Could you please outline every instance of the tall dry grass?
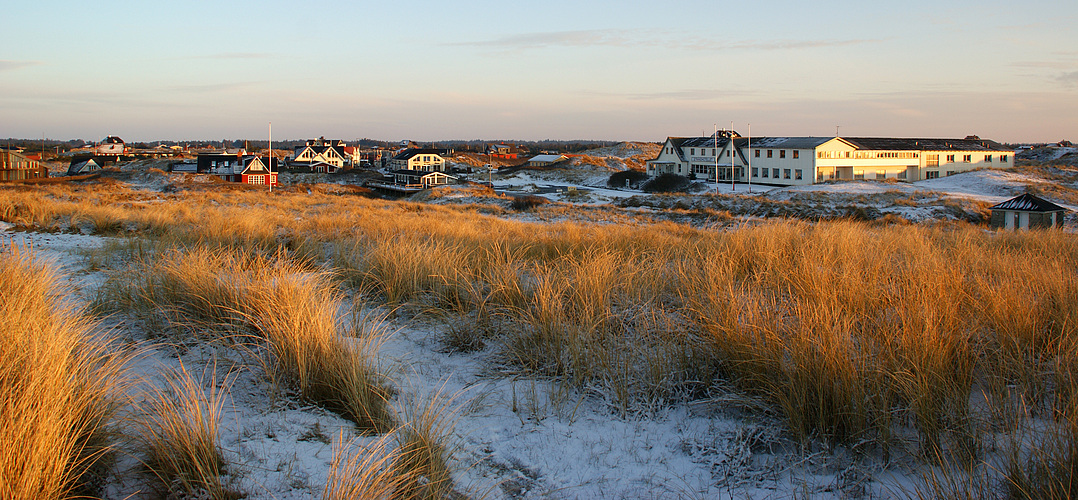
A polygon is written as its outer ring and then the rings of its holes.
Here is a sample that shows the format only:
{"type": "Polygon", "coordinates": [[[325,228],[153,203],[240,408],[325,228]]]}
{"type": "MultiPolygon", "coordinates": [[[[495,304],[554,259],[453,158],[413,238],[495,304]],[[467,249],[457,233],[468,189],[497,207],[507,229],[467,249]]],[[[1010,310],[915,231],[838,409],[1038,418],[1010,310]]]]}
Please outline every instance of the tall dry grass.
{"type": "MultiPolygon", "coordinates": [[[[1074,373],[1078,246],[1070,234],[1055,232],[995,233],[960,224],[885,226],[846,222],[769,221],[731,230],[670,224],[534,224],[488,217],[470,209],[312,194],[178,192],[155,212],[167,220],[158,238],[186,247],[208,246],[265,255],[282,251],[334,256],[334,270],[370,297],[393,304],[413,305],[454,321],[455,332],[447,341],[487,350],[514,374],[555,378],[575,387],[601,388],[622,402],[622,412],[637,404],[708,397],[713,387],[732,385],[771,404],[783,416],[793,436],[805,442],[818,439],[834,446],[873,445],[887,452],[909,449],[924,457],[953,456],[976,462],[992,432],[1012,432],[1072,413],[1074,385],[1065,381],[1074,373]]],[[[54,227],[74,214],[73,194],[51,185],[33,195],[0,193],[0,217],[54,227]]],[[[98,216],[125,225],[146,216],[143,209],[98,216]]],[[[98,190],[84,195],[103,204],[129,195],[98,190]]],[[[232,322],[209,307],[206,321],[232,322]]],[[[1024,441],[1022,463],[1037,446],[1024,441]]]]}
{"type": "Polygon", "coordinates": [[[125,369],[132,354],[116,350],[88,317],[72,309],[61,299],[59,277],[45,265],[33,262],[33,255],[17,246],[4,246],[0,251],[0,312],[0,407],[4,420],[0,433],[0,498],[63,498],[94,493],[102,483],[117,441],[113,425],[129,380],[125,369]]]}
{"type": "Polygon", "coordinates": [[[136,424],[136,439],[143,454],[143,464],[157,484],[157,491],[162,497],[179,496],[207,497],[216,499],[241,498],[242,493],[230,487],[227,477],[228,466],[219,444],[218,430],[226,395],[230,384],[226,377],[219,386],[215,375],[195,377],[180,363],[179,367],[165,370],[162,375],[163,382],[159,385],[151,385],[143,403],[136,424]]]}
{"type": "Polygon", "coordinates": [[[357,320],[347,325],[338,320],[338,308],[342,300],[328,274],[316,272],[281,255],[266,257],[256,254],[239,254],[223,248],[199,247],[188,250],[176,250],[157,255],[111,274],[99,290],[98,304],[103,308],[136,313],[177,341],[209,341],[253,351],[269,377],[281,387],[293,388],[305,399],[338,412],[364,429],[383,430],[391,426],[392,419],[386,403],[389,394],[388,383],[373,364],[372,353],[386,333],[385,324],[375,319],[357,320]]]}

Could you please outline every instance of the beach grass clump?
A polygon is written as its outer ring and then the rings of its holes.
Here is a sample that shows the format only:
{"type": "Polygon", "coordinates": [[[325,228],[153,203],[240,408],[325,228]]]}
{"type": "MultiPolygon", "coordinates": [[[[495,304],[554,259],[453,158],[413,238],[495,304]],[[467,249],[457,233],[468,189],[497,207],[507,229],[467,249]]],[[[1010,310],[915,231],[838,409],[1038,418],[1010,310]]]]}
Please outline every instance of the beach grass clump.
{"type": "Polygon", "coordinates": [[[218,436],[220,423],[229,385],[227,378],[219,386],[215,375],[194,378],[181,362],[178,367],[164,370],[159,384],[152,384],[144,398],[136,424],[136,440],[143,451],[143,465],[156,484],[156,488],[162,496],[208,497],[217,499],[242,498],[242,493],[230,486],[228,478],[228,464],[221,449],[218,436]]]}
{"type": "Polygon", "coordinates": [[[0,498],[65,498],[81,495],[93,495],[103,483],[119,438],[114,425],[119,411],[125,403],[125,392],[130,381],[126,367],[133,354],[117,348],[88,317],[68,307],[61,298],[59,277],[46,266],[35,262],[33,254],[17,246],[4,246],[0,251],[0,317],[4,318],[0,325],[0,402],[4,421],[0,431],[0,498]]]}

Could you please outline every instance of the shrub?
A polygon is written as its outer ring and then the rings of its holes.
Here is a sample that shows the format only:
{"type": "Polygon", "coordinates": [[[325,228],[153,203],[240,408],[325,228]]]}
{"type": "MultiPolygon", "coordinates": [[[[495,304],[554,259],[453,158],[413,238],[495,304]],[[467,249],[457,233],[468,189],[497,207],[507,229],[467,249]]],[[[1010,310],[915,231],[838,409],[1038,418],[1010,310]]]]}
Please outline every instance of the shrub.
{"type": "Polygon", "coordinates": [[[643,185],[642,190],[649,193],[678,192],[686,192],[692,183],[687,177],[671,173],[664,173],[650,180],[643,185]]]}
{"type": "Polygon", "coordinates": [[[510,206],[512,210],[521,211],[526,211],[531,210],[541,205],[549,203],[550,201],[543,197],[535,195],[527,195],[525,196],[519,196],[514,198],[510,206]]]}
{"type": "Polygon", "coordinates": [[[611,175],[607,183],[608,187],[615,188],[625,188],[628,182],[628,187],[636,190],[641,183],[648,179],[649,176],[643,172],[635,170],[624,170],[611,175]]]}

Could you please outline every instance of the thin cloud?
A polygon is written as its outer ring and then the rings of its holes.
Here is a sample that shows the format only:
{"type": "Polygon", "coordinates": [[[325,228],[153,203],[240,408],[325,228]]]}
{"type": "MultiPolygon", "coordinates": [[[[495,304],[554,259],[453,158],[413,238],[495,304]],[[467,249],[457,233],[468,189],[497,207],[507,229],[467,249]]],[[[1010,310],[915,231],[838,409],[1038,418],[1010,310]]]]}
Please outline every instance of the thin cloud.
{"type": "Polygon", "coordinates": [[[516,34],[488,40],[454,43],[450,45],[504,50],[508,51],[541,49],[555,47],[616,47],[620,48],[657,47],[679,50],[708,51],[723,50],[781,50],[843,46],[879,42],[879,39],[860,39],[842,40],[830,39],[808,40],[754,40],[727,42],[706,38],[696,38],[685,40],[666,32],[657,32],[653,30],[612,30],[586,30],[516,34]]]}
{"type": "Polygon", "coordinates": [[[0,72],[8,71],[12,71],[23,68],[40,65],[43,63],[36,61],[22,61],[4,60],[0,60],[0,72]]]}
{"type": "Polygon", "coordinates": [[[202,94],[228,92],[248,88],[256,84],[249,82],[235,82],[233,83],[204,84],[202,85],[190,85],[174,86],[167,89],[167,90],[176,92],[202,94]]]}
{"type": "Polygon", "coordinates": [[[272,54],[251,52],[232,52],[228,53],[224,53],[203,55],[174,58],[171,60],[242,60],[265,59],[272,57],[272,54]]]}
{"type": "Polygon", "coordinates": [[[1078,86],[1078,71],[1074,71],[1061,74],[1062,75],[1057,76],[1057,81],[1069,86],[1078,86]]]}

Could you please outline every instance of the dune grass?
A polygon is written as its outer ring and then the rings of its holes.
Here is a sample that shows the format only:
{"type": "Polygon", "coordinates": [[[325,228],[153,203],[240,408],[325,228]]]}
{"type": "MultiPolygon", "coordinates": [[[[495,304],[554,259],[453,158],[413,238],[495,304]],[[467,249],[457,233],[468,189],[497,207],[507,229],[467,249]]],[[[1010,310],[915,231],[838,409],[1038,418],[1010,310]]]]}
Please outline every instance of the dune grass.
{"type": "Polygon", "coordinates": [[[4,420],[0,435],[0,498],[40,498],[55,499],[94,494],[103,481],[117,442],[114,426],[118,411],[124,403],[124,393],[130,381],[125,368],[132,355],[116,349],[88,317],[67,307],[60,298],[59,277],[42,264],[33,262],[32,254],[16,246],[4,246],[0,251],[0,318],[0,407],[4,420]]]}
{"type": "Polygon", "coordinates": [[[370,355],[386,332],[379,321],[355,322],[347,327],[338,320],[338,306],[342,301],[327,273],[311,272],[307,266],[293,261],[280,254],[268,257],[235,252],[225,248],[198,247],[188,250],[174,250],[157,255],[112,274],[99,291],[98,305],[104,309],[134,312],[176,342],[212,342],[253,352],[271,379],[281,388],[294,389],[305,399],[342,414],[364,429],[385,430],[391,426],[392,417],[385,402],[389,393],[388,384],[375,368],[370,355]]]}
{"type": "MultiPolygon", "coordinates": [[[[168,323],[192,322],[203,332],[222,324],[251,330],[273,351],[273,338],[308,338],[296,331],[341,333],[328,311],[295,297],[317,296],[337,278],[371,299],[452,319],[458,332],[445,338],[464,349],[486,349],[502,368],[516,376],[551,377],[569,386],[605,391],[627,415],[635,405],[671,404],[712,395],[713,388],[733,386],[766,402],[781,414],[792,437],[806,444],[817,440],[831,446],[879,447],[885,456],[907,449],[931,463],[946,455],[974,463],[983,458],[983,444],[996,432],[1016,433],[1049,422],[1063,430],[1073,409],[1078,289],[1078,245],[1071,234],[1056,232],[999,233],[964,224],[888,225],[840,221],[810,223],[788,220],[753,222],[742,227],[695,228],[671,223],[582,224],[569,222],[536,224],[486,217],[470,209],[313,194],[236,192],[229,195],[184,192],[152,214],[133,203],[125,212],[83,208],[80,216],[102,227],[125,227],[133,222],[161,240],[207,254],[193,260],[207,264],[202,276],[190,262],[191,284],[163,280],[164,269],[143,273],[158,285],[127,284],[132,300],[115,293],[113,303],[147,304],[186,311],[168,323]],[[291,322],[265,315],[271,303],[303,318],[291,322]],[[333,278],[314,272],[321,255],[332,255],[333,278]]],[[[0,202],[0,218],[49,228],[68,223],[77,212],[62,187],[42,186],[35,194],[4,192],[0,202]],[[34,205],[34,195],[54,201],[34,205]]],[[[1053,445],[1018,439],[1009,481],[1022,491],[1039,491],[1056,466],[1067,453],[1074,434],[1061,433],[1053,445]]],[[[303,388],[308,357],[272,354],[282,367],[270,371],[303,388]]],[[[82,196],[102,206],[137,195],[95,188],[82,196]]],[[[335,405],[347,399],[341,395],[317,398],[335,405]]],[[[346,374],[331,384],[354,385],[346,374]]],[[[348,369],[316,368],[320,371],[348,373],[348,369]]]]}
{"type": "Polygon", "coordinates": [[[162,373],[162,384],[150,386],[137,418],[137,440],[144,455],[143,464],[157,484],[157,489],[161,496],[185,495],[198,497],[207,496],[216,499],[241,498],[243,494],[229,486],[228,465],[218,443],[218,429],[225,400],[230,384],[226,377],[219,388],[216,375],[193,377],[181,362],[177,368],[167,369],[162,373]]]}

